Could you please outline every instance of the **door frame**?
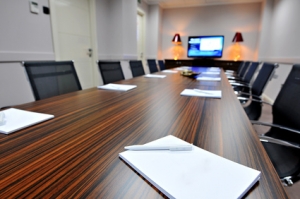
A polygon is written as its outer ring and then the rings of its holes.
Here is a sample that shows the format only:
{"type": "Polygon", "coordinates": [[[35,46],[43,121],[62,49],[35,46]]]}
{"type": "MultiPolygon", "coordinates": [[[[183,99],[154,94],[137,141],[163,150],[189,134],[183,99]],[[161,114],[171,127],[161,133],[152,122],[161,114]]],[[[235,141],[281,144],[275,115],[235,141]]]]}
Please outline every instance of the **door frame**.
{"type": "MultiPolygon", "coordinates": [[[[143,53],[143,58],[142,60],[145,72],[149,70],[147,68],[146,65],[146,50],[145,46],[146,46],[145,40],[146,36],[146,29],[145,31],[146,25],[146,15],[144,11],[142,9],[138,8],[137,9],[137,15],[141,15],[142,17],[142,38],[141,36],[143,44],[142,48],[144,55],[143,53]]],[[[137,53],[137,57],[139,57],[138,52],[137,53]]]]}
{"type": "MultiPolygon", "coordinates": [[[[89,6],[90,19],[91,47],[93,51],[92,56],[92,71],[93,75],[92,80],[94,86],[98,86],[99,85],[101,81],[97,63],[96,63],[98,59],[98,52],[97,37],[96,8],[96,0],[88,0],[89,6]]],[[[59,43],[57,32],[56,24],[55,23],[56,15],[54,5],[52,0],[49,0],[49,4],[51,12],[50,17],[51,21],[52,33],[53,43],[55,58],[56,62],[62,58],[59,57],[60,51],[58,43],[59,43]]]]}

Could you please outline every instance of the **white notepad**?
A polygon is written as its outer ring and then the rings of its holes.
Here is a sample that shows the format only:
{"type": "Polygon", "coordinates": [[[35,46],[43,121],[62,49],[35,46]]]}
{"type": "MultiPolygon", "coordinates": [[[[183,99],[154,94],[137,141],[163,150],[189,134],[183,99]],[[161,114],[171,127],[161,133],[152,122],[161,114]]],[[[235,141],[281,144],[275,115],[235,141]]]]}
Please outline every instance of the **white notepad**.
{"type": "Polygon", "coordinates": [[[219,67],[210,67],[209,66],[208,71],[221,71],[221,68],[219,67]]]}
{"type": "Polygon", "coordinates": [[[153,78],[164,78],[167,76],[165,75],[158,75],[148,74],[143,76],[146,76],[144,77],[153,78]]]}
{"type": "Polygon", "coordinates": [[[191,70],[192,67],[188,66],[183,66],[175,68],[175,70],[181,71],[184,70],[191,70]]]}
{"type": "Polygon", "coordinates": [[[101,86],[97,86],[97,88],[102,89],[111,90],[126,91],[130,90],[137,87],[136,85],[132,85],[116,84],[110,84],[112,83],[101,86]]]}
{"type": "Polygon", "coordinates": [[[219,77],[211,77],[201,76],[196,78],[197,80],[206,81],[221,81],[221,78],[219,77]]]}
{"type": "Polygon", "coordinates": [[[11,108],[3,111],[0,111],[4,113],[4,120],[3,124],[0,125],[0,133],[9,134],[16,131],[33,125],[50,119],[55,117],[54,116],[54,115],[39,113],[11,108]]]}
{"type": "Polygon", "coordinates": [[[180,93],[180,95],[187,96],[205,97],[216,98],[221,98],[222,96],[222,91],[220,90],[200,90],[196,91],[193,89],[186,89],[180,93]]]}
{"type": "MultiPolygon", "coordinates": [[[[234,162],[221,157],[193,145],[193,151],[170,151],[166,150],[162,151],[126,151],[119,154],[119,156],[140,174],[169,198],[186,199],[196,199],[203,198],[207,199],[234,198],[240,198],[259,180],[261,172],[234,162]]],[[[170,135],[149,143],[146,145],[178,145],[187,144],[187,142],[170,135]]]]}
{"type": "Polygon", "coordinates": [[[174,70],[164,70],[161,72],[168,73],[178,73],[178,71],[174,70]]]}
{"type": "Polygon", "coordinates": [[[206,75],[220,75],[220,71],[204,71],[206,72],[202,72],[201,74],[206,75]]]}

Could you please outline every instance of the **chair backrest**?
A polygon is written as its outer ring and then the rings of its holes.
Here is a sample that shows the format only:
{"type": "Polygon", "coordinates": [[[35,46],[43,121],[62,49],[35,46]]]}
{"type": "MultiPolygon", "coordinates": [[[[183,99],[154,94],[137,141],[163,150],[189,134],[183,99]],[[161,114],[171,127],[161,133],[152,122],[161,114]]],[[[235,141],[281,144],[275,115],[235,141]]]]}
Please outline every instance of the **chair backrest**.
{"type": "Polygon", "coordinates": [[[124,75],[121,66],[120,61],[97,61],[102,78],[104,84],[106,84],[122,80],[126,79],[124,77],[124,75]]]}
{"type": "MultiPolygon", "coordinates": [[[[300,65],[294,65],[286,80],[281,89],[272,107],[273,119],[273,124],[278,124],[290,128],[300,130],[300,125],[299,121],[300,115],[300,104],[298,99],[300,92],[300,65]]],[[[278,174],[281,178],[285,177],[290,176],[294,177],[299,175],[300,171],[300,150],[294,148],[282,146],[274,144],[264,143],[263,144],[278,174]]],[[[266,135],[278,139],[294,143],[300,145],[300,134],[287,131],[283,129],[277,128],[272,127],[266,135]]]]}
{"type": "Polygon", "coordinates": [[[247,83],[251,83],[250,82],[258,67],[259,63],[260,62],[252,62],[249,67],[244,77],[243,76],[243,81],[247,83]]]}
{"type": "Polygon", "coordinates": [[[245,74],[248,69],[249,66],[251,62],[247,61],[246,61],[238,74],[239,77],[244,77],[245,74]]]}
{"type": "Polygon", "coordinates": [[[278,65],[277,64],[269,63],[263,63],[263,64],[254,82],[253,83],[251,90],[252,94],[257,96],[261,96],[268,82],[271,78],[273,76],[274,70],[278,65]]]}
{"type": "Polygon", "coordinates": [[[129,61],[129,62],[132,74],[133,77],[142,76],[140,75],[145,75],[144,69],[143,66],[142,61],[139,60],[135,61],[137,60],[133,60],[129,61]]]}
{"type": "Polygon", "coordinates": [[[239,74],[243,67],[244,67],[245,63],[245,61],[242,61],[239,66],[236,73],[239,74]]]}
{"type": "Polygon", "coordinates": [[[160,66],[160,71],[165,70],[165,65],[163,60],[158,60],[159,68],[160,66]]]}
{"type": "Polygon", "coordinates": [[[36,100],[43,99],[58,95],[80,90],[82,89],[75,69],[73,61],[36,61],[32,62],[23,62],[34,94],[36,100]]]}
{"type": "Polygon", "coordinates": [[[158,72],[157,63],[156,65],[156,60],[154,59],[148,59],[147,62],[149,67],[150,73],[158,72]]]}
{"type": "Polygon", "coordinates": [[[277,97],[274,102],[273,107],[273,121],[274,123],[283,125],[300,130],[300,124],[299,120],[300,116],[300,105],[299,101],[300,91],[300,64],[298,65],[294,65],[286,80],[281,89],[277,97]]]}

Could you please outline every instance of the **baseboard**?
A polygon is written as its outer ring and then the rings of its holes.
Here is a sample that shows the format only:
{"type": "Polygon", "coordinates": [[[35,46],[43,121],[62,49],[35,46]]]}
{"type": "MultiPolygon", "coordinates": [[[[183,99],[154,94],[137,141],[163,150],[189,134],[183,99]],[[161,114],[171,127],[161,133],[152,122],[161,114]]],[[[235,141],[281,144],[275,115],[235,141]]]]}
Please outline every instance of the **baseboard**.
{"type": "Polygon", "coordinates": [[[275,103],[274,102],[274,100],[270,98],[270,97],[265,94],[263,94],[262,97],[263,101],[267,102],[271,104],[275,103]]]}
{"type": "Polygon", "coordinates": [[[116,54],[112,55],[102,54],[98,54],[98,59],[101,60],[128,60],[126,61],[131,60],[137,60],[138,56],[137,58],[137,55],[133,54],[116,54]]]}
{"type": "Polygon", "coordinates": [[[300,61],[300,57],[261,57],[260,56],[259,61],[266,62],[274,62],[286,64],[290,64],[299,63],[300,61]]]}
{"type": "Polygon", "coordinates": [[[123,57],[123,55],[121,54],[110,55],[108,54],[98,54],[98,59],[101,60],[121,60],[123,57]]]}
{"type": "Polygon", "coordinates": [[[137,60],[138,58],[139,57],[135,54],[123,54],[123,60],[137,60]]]}
{"type": "Polygon", "coordinates": [[[55,60],[55,56],[54,52],[26,52],[8,51],[0,51],[0,60],[3,61],[26,61],[43,60],[55,60]]]}

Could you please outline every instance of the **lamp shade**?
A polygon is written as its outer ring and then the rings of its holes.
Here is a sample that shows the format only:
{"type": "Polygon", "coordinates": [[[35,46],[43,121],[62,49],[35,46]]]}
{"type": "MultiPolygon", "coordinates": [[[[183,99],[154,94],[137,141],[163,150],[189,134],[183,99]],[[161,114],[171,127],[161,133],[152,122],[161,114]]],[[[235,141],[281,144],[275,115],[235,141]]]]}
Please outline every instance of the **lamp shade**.
{"type": "Polygon", "coordinates": [[[241,33],[240,32],[236,32],[234,37],[232,41],[233,42],[243,42],[243,38],[241,33]]]}
{"type": "Polygon", "coordinates": [[[172,41],[174,43],[181,43],[181,39],[179,34],[177,33],[176,33],[173,38],[172,41]]]}

